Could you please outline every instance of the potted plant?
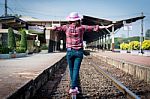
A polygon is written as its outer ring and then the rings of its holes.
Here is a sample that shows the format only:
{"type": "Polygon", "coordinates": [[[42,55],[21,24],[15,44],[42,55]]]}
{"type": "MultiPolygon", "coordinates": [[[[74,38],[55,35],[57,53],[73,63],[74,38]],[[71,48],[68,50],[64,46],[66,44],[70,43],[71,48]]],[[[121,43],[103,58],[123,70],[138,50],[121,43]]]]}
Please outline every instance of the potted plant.
{"type": "Polygon", "coordinates": [[[133,41],[129,43],[129,49],[131,50],[131,54],[136,55],[138,55],[140,51],[139,52],[140,47],[140,43],[137,41],[133,41]]]}
{"type": "Polygon", "coordinates": [[[120,52],[123,53],[127,53],[127,52],[129,48],[129,44],[123,42],[123,43],[120,44],[120,50],[121,48],[120,52]]]}
{"type": "Polygon", "coordinates": [[[142,43],[142,49],[144,53],[144,56],[150,56],[150,40],[144,40],[142,43]]]}

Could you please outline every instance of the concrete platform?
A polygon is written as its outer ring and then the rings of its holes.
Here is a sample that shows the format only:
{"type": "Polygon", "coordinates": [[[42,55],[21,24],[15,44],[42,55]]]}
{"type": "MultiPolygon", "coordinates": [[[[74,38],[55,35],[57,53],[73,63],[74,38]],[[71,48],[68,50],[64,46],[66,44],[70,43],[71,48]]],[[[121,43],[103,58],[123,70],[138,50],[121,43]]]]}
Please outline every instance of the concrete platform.
{"type": "Polygon", "coordinates": [[[98,51],[95,53],[99,53],[97,55],[105,56],[110,57],[114,59],[122,60],[136,64],[141,65],[143,65],[147,67],[150,67],[150,57],[137,55],[131,55],[131,53],[121,53],[117,52],[105,51],[98,51]]]}
{"type": "Polygon", "coordinates": [[[144,80],[145,82],[150,83],[150,57],[143,56],[133,55],[129,54],[131,53],[122,53],[107,51],[97,51],[90,54],[94,55],[93,56],[97,57],[102,61],[103,61],[120,69],[140,79],[140,80],[144,80]]]}
{"type": "Polygon", "coordinates": [[[54,64],[66,55],[66,53],[51,53],[49,54],[35,54],[25,57],[21,58],[5,59],[6,60],[2,59],[0,61],[0,99],[4,99],[9,95],[14,92],[28,82],[32,79],[36,78],[39,74],[40,74],[46,69],[54,64]]]}

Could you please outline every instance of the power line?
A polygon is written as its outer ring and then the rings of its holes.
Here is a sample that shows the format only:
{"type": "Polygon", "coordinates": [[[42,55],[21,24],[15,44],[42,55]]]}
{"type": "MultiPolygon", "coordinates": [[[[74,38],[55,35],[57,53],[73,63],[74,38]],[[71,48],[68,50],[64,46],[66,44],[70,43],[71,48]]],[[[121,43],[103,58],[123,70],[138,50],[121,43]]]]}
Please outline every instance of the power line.
{"type": "MultiPolygon", "coordinates": [[[[36,10],[32,11],[34,10],[31,11],[31,9],[24,9],[22,10],[14,8],[16,9],[14,9],[10,7],[7,6],[8,9],[14,14],[15,14],[15,12],[27,13],[28,15],[28,13],[36,15],[40,15],[38,14],[42,15],[56,17],[65,17],[63,16],[54,15],[43,13],[41,12],[43,11],[36,11],[38,10],[34,11],[36,10]]],[[[3,4],[2,4],[0,5],[5,5],[3,4]]]]}
{"type": "MultiPolygon", "coordinates": [[[[41,10],[41,11],[40,10],[26,9],[22,7],[22,4],[20,2],[18,2],[18,0],[15,0],[16,1],[15,4],[20,5],[18,6],[19,8],[16,8],[16,6],[13,8],[12,7],[9,7],[10,10],[11,10],[11,12],[13,12],[14,13],[14,10],[15,12],[27,13],[27,14],[30,13],[30,14],[33,14],[36,15],[36,14],[39,15],[40,14],[41,15],[41,14],[46,16],[53,16],[53,17],[64,17],[64,16],[59,16],[59,15],[51,15],[52,14],[42,13],[43,11],[41,10]],[[17,3],[18,3],[18,4],[17,3]]],[[[19,0],[20,1],[20,0],[19,0]]]]}
{"type": "Polygon", "coordinates": [[[53,15],[40,12],[32,11],[25,10],[13,9],[20,12],[35,14],[39,14],[38,15],[40,14],[48,16],[61,17],[65,17],[63,16],[53,15]]]}
{"type": "MultiPolygon", "coordinates": [[[[19,6],[18,5],[19,8],[14,9],[17,11],[22,11],[26,13],[31,13],[38,14],[42,14],[50,16],[59,17],[64,17],[66,16],[62,16],[58,15],[60,16],[56,15],[57,16],[48,14],[44,13],[40,13],[44,11],[42,10],[37,10],[37,9],[33,11],[33,9],[28,9],[30,8],[26,9],[22,7],[22,3],[20,3],[20,1],[19,0],[15,0],[18,4],[19,6]],[[20,10],[21,9],[23,10],[20,10]],[[32,11],[31,12],[31,10],[32,10],[32,11]],[[19,1],[19,2],[18,2],[18,1],[19,1]]],[[[113,18],[120,17],[127,17],[135,15],[140,15],[140,13],[130,13],[132,14],[127,14],[114,16],[108,16],[111,17],[115,17],[113,18]]],[[[49,12],[51,12],[50,10],[49,12]]],[[[15,4],[16,4],[16,3],[15,2],[15,4]]],[[[105,17],[106,17],[106,16],[105,15],[105,17]]]]}
{"type": "MultiPolygon", "coordinates": [[[[53,15],[44,13],[40,13],[44,11],[42,10],[38,10],[28,9],[30,8],[27,9],[22,6],[22,3],[20,3],[20,0],[14,0],[16,1],[15,4],[20,5],[16,7],[14,4],[15,8],[14,6],[13,10],[25,13],[37,14],[40,15],[38,14],[43,14],[47,16],[61,17],[65,17],[63,16],[53,15]],[[18,8],[17,9],[17,7],[18,7],[18,8]]],[[[49,12],[50,12],[50,11],[49,10],[49,12]]]]}
{"type": "MultiPolygon", "coordinates": [[[[66,16],[59,15],[55,15],[49,14],[45,12],[45,13],[41,10],[36,10],[38,9],[35,10],[31,9],[27,8],[29,9],[23,8],[22,3],[20,3],[20,0],[14,0],[17,2],[13,3],[18,5],[17,8],[14,4],[15,7],[9,7],[7,6],[8,9],[13,13],[17,12],[15,13],[19,12],[28,14],[31,13],[29,14],[39,15],[40,14],[41,15],[55,17],[64,17],[66,16]]],[[[141,14],[140,13],[129,13],[131,14],[117,15],[109,16],[109,17],[114,18],[121,17],[119,18],[124,17],[135,16],[136,14],[136,16],[141,14]]],[[[150,13],[144,12],[144,16],[145,14],[147,18],[147,15],[149,18],[150,14],[150,13]]],[[[0,3],[0,5],[4,5],[6,4],[0,3]]],[[[49,12],[51,12],[50,10],[49,12]]]]}
{"type": "Polygon", "coordinates": [[[9,9],[14,15],[15,13],[11,8],[7,6],[8,10],[9,9]]]}

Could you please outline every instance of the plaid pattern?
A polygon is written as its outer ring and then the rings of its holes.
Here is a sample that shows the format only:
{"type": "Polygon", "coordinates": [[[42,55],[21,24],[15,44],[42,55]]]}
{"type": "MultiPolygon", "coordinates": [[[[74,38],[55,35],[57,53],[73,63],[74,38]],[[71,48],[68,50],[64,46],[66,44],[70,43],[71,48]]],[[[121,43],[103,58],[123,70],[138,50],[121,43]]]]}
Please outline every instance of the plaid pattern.
{"type": "Polygon", "coordinates": [[[66,47],[69,48],[78,49],[83,48],[83,35],[85,31],[89,31],[87,32],[94,31],[98,31],[99,27],[97,24],[97,26],[93,26],[81,25],[77,27],[75,25],[71,24],[69,25],[64,25],[60,27],[56,27],[56,30],[59,31],[64,31],[66,34],[66,47]]]}

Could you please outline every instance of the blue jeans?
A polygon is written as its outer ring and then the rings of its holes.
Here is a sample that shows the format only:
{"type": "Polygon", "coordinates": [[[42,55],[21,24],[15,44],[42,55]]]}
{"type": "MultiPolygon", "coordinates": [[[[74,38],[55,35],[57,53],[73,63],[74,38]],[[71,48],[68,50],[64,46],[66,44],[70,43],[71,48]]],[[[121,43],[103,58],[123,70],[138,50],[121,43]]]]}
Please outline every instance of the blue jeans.
{"type": "Polygon", "coordinates": [[[69,50],[71,49],[67,50],[67,60],[69,67],[71,82],[71,88],[74,89],[76,87],[78,87],[78,80],[80,67],[83,57],[83,49],[75,50],[73,49],[69,50]]]}

